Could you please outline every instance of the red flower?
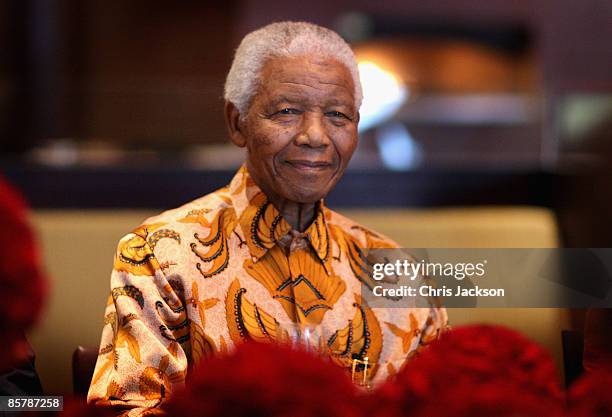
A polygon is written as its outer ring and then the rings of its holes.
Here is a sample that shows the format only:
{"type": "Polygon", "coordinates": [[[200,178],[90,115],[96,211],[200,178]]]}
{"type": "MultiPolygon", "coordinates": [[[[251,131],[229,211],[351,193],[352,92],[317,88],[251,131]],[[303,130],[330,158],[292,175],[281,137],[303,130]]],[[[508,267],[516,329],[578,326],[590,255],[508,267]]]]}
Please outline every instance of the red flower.
{"type": "Polygon", "coordinates": [[[239,416],[300,417],[328,417],[335,416],[350,417],[359,415],[359,408],[355,401],[356,391],[352,383],[344,371],[329,362],[305,352],[292,350],[283,346],[264,344],[248,343],[237,347],[233,354],[215,357],[202,363],[187,381],[186,389],[175,393],[166,407],[170,416],[182,417],[239,416]]]}
{"type": "Polygon", "coordinates": [[[569,392],[569,409],[571,417],[608,417],[612,416],[612,397],[611,393],[612,387],[612,368],[587,373],[580,379],[573,384],[569,392]]]}
{"type": "Polygon", "coordinates": [[[27,207],[23,199],[5,182],[0,177],[0,247],[2,251],[0,258],[0,333],[4,339],[0,346],[0,370],[8,368],[21,358],[25,351],[25,345],[23,339],[23,332],[29,329],[36,321],[41,310],[45,292],[45,281],[41,270],[34,237],[30,228],[27,217],[27,207]]]}
{"type": "Polygon", "coordinates": [[[434,342],[400,371],[395,379],[389,381],[381,387],[371,401],[372,411],[391,416],[447,416],[451,417],[476,416],[553,416],[562,414],[563,397],[554,364],[550,356],[544,349],[512,330],[497,326],[480,325],[457,328],[448,332],[440,339],[434,342]]]}

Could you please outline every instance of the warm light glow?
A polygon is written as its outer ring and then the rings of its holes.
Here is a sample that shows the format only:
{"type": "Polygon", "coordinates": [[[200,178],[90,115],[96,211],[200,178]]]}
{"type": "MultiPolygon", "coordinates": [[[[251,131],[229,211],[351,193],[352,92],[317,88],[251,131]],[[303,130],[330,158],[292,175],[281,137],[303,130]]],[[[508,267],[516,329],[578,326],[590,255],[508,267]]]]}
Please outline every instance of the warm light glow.
{"type": "Polygon", "coordinates": [[[381,68],[376,64],[370,61],[363,61],[358,64],[364,99],[360,111],[361,116],[360,129],[365,130],[381,123],[392,117],[405,101],[408,95],[408,90],[394,74],[381,68]]]}

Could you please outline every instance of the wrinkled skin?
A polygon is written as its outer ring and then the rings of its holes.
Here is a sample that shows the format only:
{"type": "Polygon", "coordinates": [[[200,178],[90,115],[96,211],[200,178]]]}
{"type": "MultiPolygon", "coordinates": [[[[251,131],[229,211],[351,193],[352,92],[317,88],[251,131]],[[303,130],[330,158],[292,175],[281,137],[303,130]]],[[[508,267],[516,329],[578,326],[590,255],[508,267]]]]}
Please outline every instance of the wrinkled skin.
{"type": "Polygon", "coordinates": [[[247,169],[255,181],[294,229],[303,231],[312,220],[316,203],[328,194],[342,176],[357,145],[357,129],[359,114],[355,106],[353,79],[348,69],[336,59],[309,56],[273,58],[265,63],[262,69],[259,87],[251,102],[247,115],[241,115],[232,103],[226,101],[225,114],[231,140],[237,145],[247,149],[247,169]]]}

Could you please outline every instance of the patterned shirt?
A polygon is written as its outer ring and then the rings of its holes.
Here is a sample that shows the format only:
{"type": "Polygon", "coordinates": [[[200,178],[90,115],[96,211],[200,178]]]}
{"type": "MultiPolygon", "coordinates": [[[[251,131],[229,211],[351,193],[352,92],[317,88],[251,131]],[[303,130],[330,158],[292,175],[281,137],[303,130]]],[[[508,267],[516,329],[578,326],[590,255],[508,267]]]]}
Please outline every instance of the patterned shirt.
{"type": "Polygon", "coordinates": [[[350,370],[354,360],[369,360],[368,378],[375,384],[396,372],[419,347],[437,337],[447,320],[445,309],[438,308],[370,308],[360,294],[372,287],[371,269],[363,264],[362,248],[398,247],[394,242],[326,208],[321,200],[316,206],[314,220],[302,234],[294,230],[255,183],[243,165],[228,186],[180,207],[151,218],[120,240],[116,253],[99,354],[88,397],[90,403],[124,409],[129,416],[152,413],[172,391],[182,384],[189,369],[205,357],[229,350],[245,340],[281,342],[296,325],[316,328],[334,362],[350,370]]]}

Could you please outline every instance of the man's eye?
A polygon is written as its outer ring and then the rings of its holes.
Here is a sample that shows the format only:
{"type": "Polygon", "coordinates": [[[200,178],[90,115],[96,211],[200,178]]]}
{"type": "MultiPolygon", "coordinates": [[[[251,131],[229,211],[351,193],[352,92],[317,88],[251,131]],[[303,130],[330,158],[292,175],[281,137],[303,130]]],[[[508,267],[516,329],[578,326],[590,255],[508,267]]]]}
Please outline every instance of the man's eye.
{"type": "Polygon", "coordinates": [[[326,116],[338,118],[342,118],[350,120],[350,119],[348,116],[341,112],[337,111],[331,111],[326,113],[326,116]]]}
{"type": "Polygon", "coordinates": [[[277,112],[277,114],[286,115],[294,115],[299,114],[299,110],[292,108],[285,108],[277,112]]]}

